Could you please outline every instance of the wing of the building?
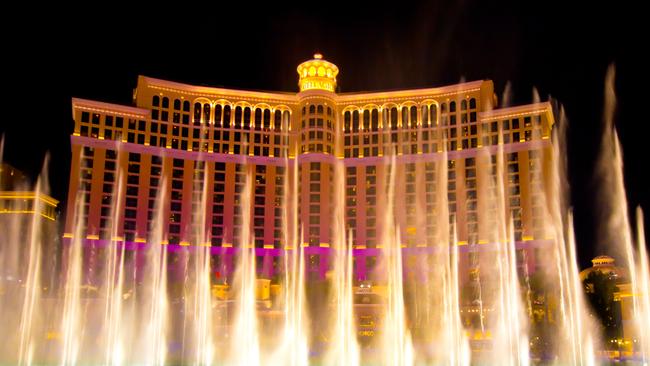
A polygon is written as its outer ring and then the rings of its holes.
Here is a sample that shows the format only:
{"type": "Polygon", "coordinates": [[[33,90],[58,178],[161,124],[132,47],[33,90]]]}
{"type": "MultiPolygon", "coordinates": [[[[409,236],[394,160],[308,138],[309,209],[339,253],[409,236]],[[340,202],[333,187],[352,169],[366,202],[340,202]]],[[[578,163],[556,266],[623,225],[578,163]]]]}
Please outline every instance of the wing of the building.
{"type": "MultiPolygon", "coordinates": [[[[196,86],[140,76],[134,94],[134,107],[73,98],[72,160],[65,237],[74,234],[75,212],[82,212],[82,231],[87,240],[147,243],[159,194],[166,197],[162,223],[165,234],[163,245],[211,245],[218,254],[241,244],[242,202],[251,202],[251,223],[258,252],[278,256],[283,246],[283,204],[292,184],[287,174],[298,168],[299,215],[304,244],[309,248],[311,270],[323,274],[327,267],[326,258],[332,238],[334,203],[334,166],[338,161],[345,165],[345,221],[357,252],[356,270],[363,272],[373,266],[386,204],[388,168],[395,166],[395,216],[404,248],[426,248],[434,242],[436,230],[436,169],[446,160],[449,218],[457,223],[459,245],[489,244],[490,218],[480,219],[480,207],[488,201],[490,173],[495,171],[497,149],[505,151],[506,210],[512,217],[517,242],[531,242],[529,260],[534,262],[534,244],[545,239],[542,217],[542,194],[552,126],[555,120],[549,102],[497,109],[492,81],[476,81],[435,88],[378,92],[336,93],[337,66],[317,57],[298,66],[300,92],[294,93],[249,91],[196,86]],[[247,173],[253,177],[252,197],[242,197],[247,173]],[[202,196],[208,197],[203,222],[196,222],[202,196]],[[110,214],[115,197],[120,214],[110,214]],[[208,228],[202,240],[198,234],[201,227],[208,228]]],[[[273,273],[277,262],[263,264],[266,272],[273,273]]],[[[472,264],[470,252],[462,260],[472,264]]]]}

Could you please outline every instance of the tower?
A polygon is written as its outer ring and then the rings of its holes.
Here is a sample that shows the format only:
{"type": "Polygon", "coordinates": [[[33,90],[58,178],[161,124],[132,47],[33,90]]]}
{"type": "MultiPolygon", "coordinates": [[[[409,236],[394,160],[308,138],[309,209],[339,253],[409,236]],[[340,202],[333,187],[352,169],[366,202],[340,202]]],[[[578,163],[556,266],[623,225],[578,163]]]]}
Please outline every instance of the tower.
{"type": "MultiPolygon", "coordinates": [[[[330,223],[333,206],[331,198],[334,169],[333,162],[335,158],[336,124],[336,96],[335,92],[337,83],[338,67],[332,63],[323,59],[322,55],[317,53],[312,59],[302,63],[297,67],[299,91],[298,95],[300,116],[294,123],[300,132],[298,138],[300,178],[303,188],[301,192],[301,221],[305,223],[303,241],[310,246],[328,246],[331,241],[331,227],[330,223]]],[[[310,258],[311,265],[319,266],[319,259],[310,258]]]]}

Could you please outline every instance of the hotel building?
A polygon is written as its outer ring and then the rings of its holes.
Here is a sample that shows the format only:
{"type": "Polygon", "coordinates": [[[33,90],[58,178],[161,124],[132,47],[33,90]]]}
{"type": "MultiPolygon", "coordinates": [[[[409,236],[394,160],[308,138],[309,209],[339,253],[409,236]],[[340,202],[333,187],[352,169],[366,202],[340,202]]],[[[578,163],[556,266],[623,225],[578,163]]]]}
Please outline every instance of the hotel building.
{"type": "Polygon", "coordinates": [[[376,263],[378,239],[383,218],[389,155],[396,155],[395,213],[405,251],[415,255],[429,248],[436,232],[435,201],[436,166],[441,159],[447,158],[449,212],[456,219],[462,264],[468,269],[476,265],[476,249],[488,244],[489,220],[479,220],[479,208],[485,200],[478,192],[484,178],[481,169],[494,169],[500,130],[505,158],[506,206],[513,219],[521,262],[534,272],[536,252],[545,242],[542,218],[542,191],[551,149],[550,138],[554,117],[549,102],[498,109],[492,81],[486,80],[433,88],[370,92],[339,92],[337,87],[338,67],[318,54],[297,66],[299,92],[261,92],[197,86],[140,76],[133,94],[133,107],[75,98],[71,101],[74,125],[69,193],[64,237],[73,237],[76,209],[83,208],[82,231],[87,241],[106,243],[125,241],[134,247],[161,243],[147,243],[158,192],[165,196],[164,217],[165,244],[172,248],[206,244],[226,269],[232,269],[231,254],[239,246],[242,223],[242,195],[247,173],[253,177],[250,217],[260,272],[273,276],[283,249],[283,203],[290,184],[286,174],[298,167],[299,217],[311,273],[322,276],[327,272],[332,230],[335,162],[343,162],[345,173],[345,222],[352,235],[357,273],[361,279],[376,263]],[[121,209],[115,223],[110,213],[112,198],[118,194],[118,178],[124,186],[119,195],[121,209]],[[207,207],[203,224],[196,218],[203,188],[207,187],[207,207]],[[194,235],[200,225],[208,228],[207,243],[194,235]],[[478,164],[481,150],[491,153],[487,164],[478,164]]]}

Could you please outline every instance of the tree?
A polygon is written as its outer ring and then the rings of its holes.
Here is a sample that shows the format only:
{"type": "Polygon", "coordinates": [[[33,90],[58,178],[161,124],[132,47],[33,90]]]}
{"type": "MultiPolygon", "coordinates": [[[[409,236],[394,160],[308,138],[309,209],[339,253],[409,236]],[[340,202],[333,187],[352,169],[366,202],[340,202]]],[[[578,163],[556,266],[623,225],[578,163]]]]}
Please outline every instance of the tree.
{"type": "Polygon", "coordinates": [[[605,340],[620,338],[621,334],[621,319],[620,306],[619,302],[615,301],[615,293],[620,290],[616,285],[616,277],[609,273],[604,273],[600,271],[592,271],[583,282],[584,289],[591,307],[592,314],[600,320],[601,330],[605,340]]]}

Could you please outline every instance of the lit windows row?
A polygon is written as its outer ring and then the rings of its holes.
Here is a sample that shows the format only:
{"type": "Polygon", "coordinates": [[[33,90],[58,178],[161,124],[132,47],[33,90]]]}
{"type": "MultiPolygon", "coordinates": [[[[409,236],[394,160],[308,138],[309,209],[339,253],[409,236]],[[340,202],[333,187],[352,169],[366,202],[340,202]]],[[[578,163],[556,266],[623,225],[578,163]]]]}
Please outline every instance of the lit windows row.
{"type": "MultiPolygon", "coordinates": [[[[438,112],[438,108],[436,104],[429,104],[418,107],[414,105],[388,108],[383,108],[381,112],[381,122],[379,117],[380,112],[378,109],[354,110],[348,110],[343,113],[343,131],[347,133],[363,131],[378,131],[383,128],[392,130],[409,128],[414,129],[420,127],[424,128],[437,126],[439,118],[438,112]]],[[[461,101],[460,115],[461,123],[476,122],[477,120],[476,101],[475,97],[470,99],[461,101]]],[[[440,111],[443,125],[451,124],[455,126],[457,116],[456,101],[451,101],[447,110],[447,103],[440,103],[440,111]]]]}
{"type": "Polygon", "coordinates": [[[313,115],[315,114],[320,115],[324,115],[326,110],[327,116],[331,116],[333,115],[333,111],[331,107],[330,106],[326,106],[319,104],[318,105],[314,104],[310,104],[307,108],[306,104],[302,109],[302,115],[305,116],[308,114],[313,115]]]}
{"type": "Polygon", "coordinates": [[[194,104],[193,123],[196,127],[201,125],[227,129],[232,128],[246,130],[270,131],[272,130],[277,132],[289,130],[290,111],[283,109],[279,109],[273,110],[265,108],[253,108],[246,106],[234,106],[217,104],[213,106],[208,103],[202,103],[198,102],[194,104]]]}

